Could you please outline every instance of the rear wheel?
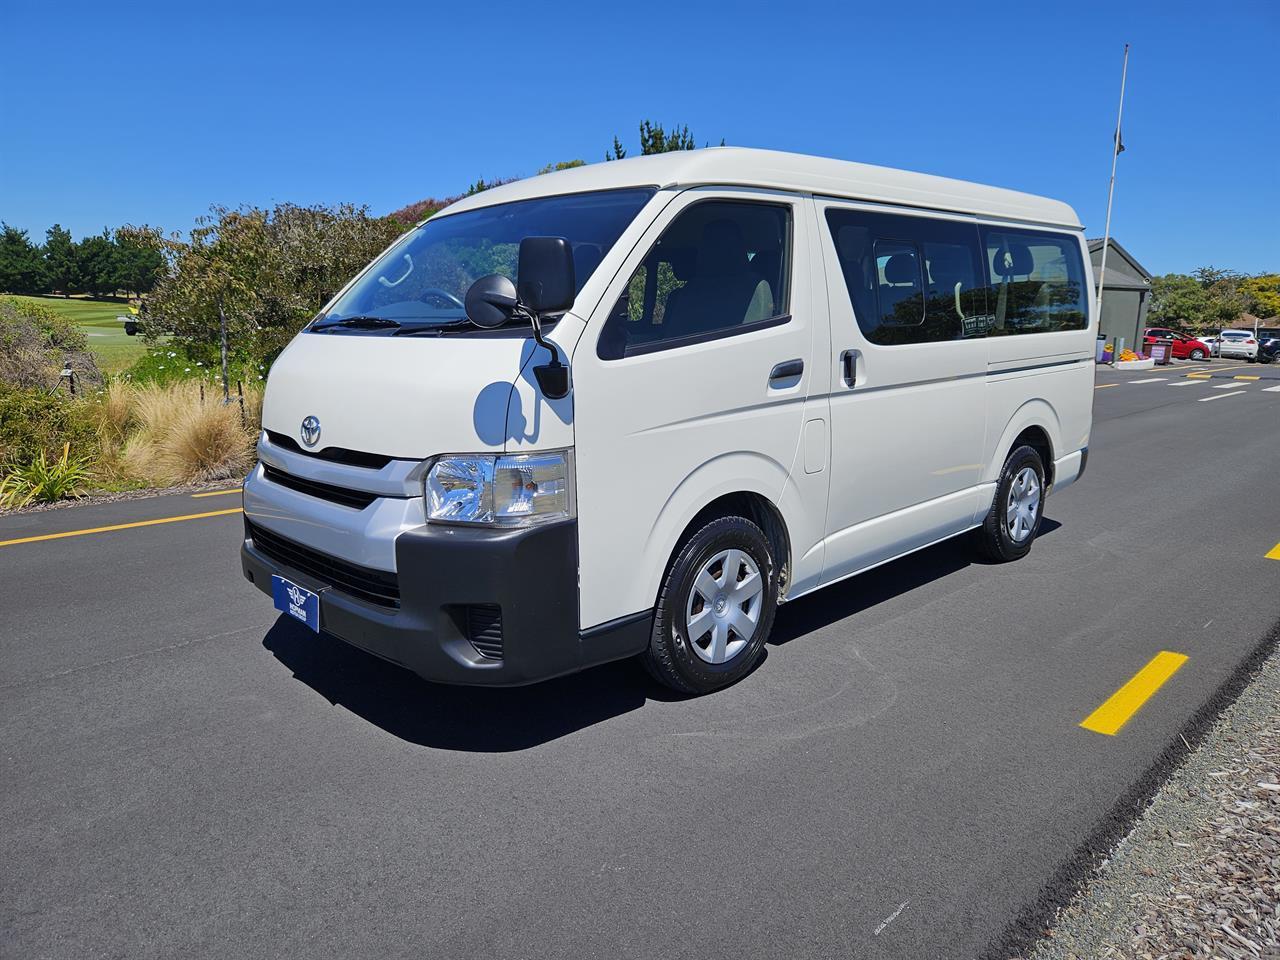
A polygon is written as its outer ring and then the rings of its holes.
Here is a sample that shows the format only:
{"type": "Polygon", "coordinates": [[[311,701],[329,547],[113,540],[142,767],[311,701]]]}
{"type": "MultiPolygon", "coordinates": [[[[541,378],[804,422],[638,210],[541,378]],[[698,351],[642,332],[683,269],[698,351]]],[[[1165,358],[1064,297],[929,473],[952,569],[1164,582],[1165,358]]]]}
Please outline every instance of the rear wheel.
{"type": "Polygon", "coordinates": [[[663,583],[658,600],[649,649],[642,656],[647,669],[657,680],[682,693],[707,693],[737,681],[757,664],[773,622],[777,599],[777,564],[763,530],[747,519],[735,516],[715,519],[690,535],[681,545],[663,583]]]}
{"type": "Polygon", "coordinates": [[[1028,553],[1038,532],[1042,517],[1045,485],[1045,468],[1040,456],[1034,448],[1025,445],[1016,448],[1009,454],[1000,476],[992,506],[983,524],[976,532],[976,541],[979,552],[990,561],[1006,562],[1018,559],[1028,553]]]}

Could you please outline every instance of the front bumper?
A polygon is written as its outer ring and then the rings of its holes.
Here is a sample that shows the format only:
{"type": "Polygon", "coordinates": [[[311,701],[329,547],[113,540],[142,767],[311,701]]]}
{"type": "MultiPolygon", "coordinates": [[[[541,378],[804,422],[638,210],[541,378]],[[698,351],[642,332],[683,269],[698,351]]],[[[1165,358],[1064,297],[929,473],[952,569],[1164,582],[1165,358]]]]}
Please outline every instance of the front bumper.
{"type": "Polygon", "coordinates": [[[521,685],[639,653],[648,642],[651,615],[648,611],[582,634],[578,627],[578,569],[576,520],[517,529],[488,529],[427,525],[402,532],[395,540],[395,575],[398,602],[361,599],[330,582],[310,547],[284,540],[265,528],[255,544],[253,523],[247,523],[241,554],[244,575],[268,596],[275,573],[319,594],[321,630],[432,680],[456,684],[521,685]]]}

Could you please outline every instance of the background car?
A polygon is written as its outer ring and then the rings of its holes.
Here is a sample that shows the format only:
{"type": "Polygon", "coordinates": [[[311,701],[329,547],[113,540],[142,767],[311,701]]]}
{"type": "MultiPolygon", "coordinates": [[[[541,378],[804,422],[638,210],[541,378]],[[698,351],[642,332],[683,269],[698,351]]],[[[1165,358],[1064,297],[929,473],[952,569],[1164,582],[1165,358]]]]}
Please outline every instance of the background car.
{"type": "Polygon", "coordinates": [[[1252,360],[1256,359],[1258,348],[1258,342],[1251,330],[1223,330],[1220,334],[1220,355],[1225,358],[1230,357],[1252,360]]]}
{"type": "Polygon", "coordinates": [[[1198,336],[1198,339],[1209,347],[1211,357],[1217,357],[1220,353],[1220,337],[1216,334],[1206,334],[1198,336]]]}
{"type": "Polygon", "coordinates": [[[1207,359],[1211,354],[1210,347],[1199,339],[1165,328],[1148,328],[1144,333],[1144,343],[1148,348],[1159,340],[1172,340],[1172,358],[1202,360],[1207,359]]]}
{"type": "Polygon", "coordinates": [[[1261,363],[1270,363],[1280,361],[1280,328],[1259,328],[1257,332],[1258,345],[1257,354],[1257,360],[1261,363]]]}

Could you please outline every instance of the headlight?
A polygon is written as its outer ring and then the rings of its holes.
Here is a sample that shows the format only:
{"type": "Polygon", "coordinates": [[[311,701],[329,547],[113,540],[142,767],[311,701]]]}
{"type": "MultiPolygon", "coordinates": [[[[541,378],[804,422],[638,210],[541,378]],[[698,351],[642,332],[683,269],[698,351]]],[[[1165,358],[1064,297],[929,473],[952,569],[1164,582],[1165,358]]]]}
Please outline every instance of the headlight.
{"type": "Polygon", "coordinates": [[[572,456],[567,450],[558,452],[496,456],[442,456],[432,463],[424,482],[424,494],[427,519],[432,521],[479,524],[524,525],[574,516],[572,456]]]}

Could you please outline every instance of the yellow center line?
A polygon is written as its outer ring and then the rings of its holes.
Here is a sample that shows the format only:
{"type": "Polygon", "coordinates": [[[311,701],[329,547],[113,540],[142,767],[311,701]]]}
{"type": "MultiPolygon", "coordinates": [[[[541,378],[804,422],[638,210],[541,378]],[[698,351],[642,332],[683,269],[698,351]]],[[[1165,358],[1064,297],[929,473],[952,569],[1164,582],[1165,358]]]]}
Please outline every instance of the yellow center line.
{"type": "Polygon", "coordinates": [[[237,487],[232,489],[204,492],[190,495],[193,498],[202,498],[242,493],[242,487],[237,487]]]}
{"type": "Polygon", "coordinates": [[[1268,559],[1280,560],[1280,543],[1279,543],[1263,556],[1268,559]]]}
{"type": "Polygon", "coordinates": [[[1079,725],[1085,729],[1109,736],[1116,734],[1147,701],[1188,659],[1186,655],[1165,651],[1161,651],[1079,725]]]}
{"type": "Polygon", "coordinates": [[[1114,383],[1110,383],[1106,384],[1096,385],[1094,389],[1105,389],[1105,388],[1118,386],[1120,384],[1114,383]]]}
{"type": "Polygon", "coordinates": [[[241,507],[195,514],[132,522],[93,528],[0,541],[0,547],[50,540],[116,531],[126,529],[242,513],[241,507]]]}
{"type": "Polygon", "coordinates": [[[1237,375],[1232,378],[1235,380],[1258,381],[1256,380],[1262,379],[1257,375],[1237,375]]]}

